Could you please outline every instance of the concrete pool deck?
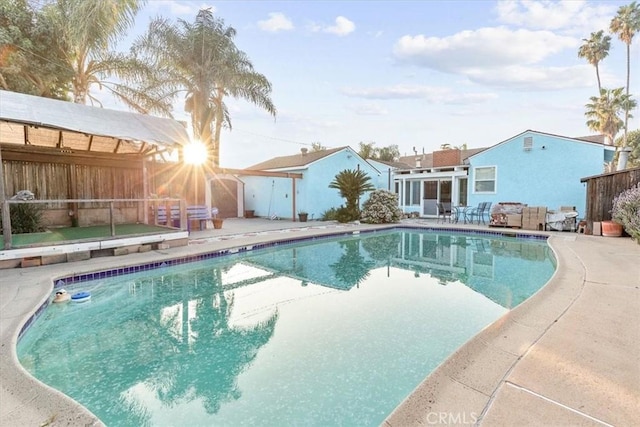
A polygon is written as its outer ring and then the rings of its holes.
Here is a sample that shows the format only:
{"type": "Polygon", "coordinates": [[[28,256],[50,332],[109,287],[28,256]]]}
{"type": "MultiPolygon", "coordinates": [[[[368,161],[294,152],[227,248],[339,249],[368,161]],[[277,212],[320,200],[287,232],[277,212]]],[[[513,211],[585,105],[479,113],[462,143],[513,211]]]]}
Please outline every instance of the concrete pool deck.
{"type": "MultiPolygon", "coordinates": [[[[558,260],[558,270],[548,284],[536,294],[475,336],[431,374],[384,422],[384,426],[431,425],[630,425],[636,425],[640,400],[640,246],[628,238],[611,238],[548,231],[549,240],[558,260]]],[[[222,229],[192,232],[189,246],[71,263],[0,271],[0,426],[34,425],[103,425],[95,416],[72,400],[34,379],[18,364],[15,352],[18,331],[35,310],[52,295],[52,279],[82,272],[101,270],[270,241],[371,229],[379,226],[309,222],[273,221],[257,219],[226,219],[222,229]]],[[[408,225],[438,227],[435,221],[409,220],[408,225]]],[[[471,229],[488,228],[459,224],[444,224],[448,228],[471,229]]],[[[514,231],[497,228],[489,231],[514,231]]]]}

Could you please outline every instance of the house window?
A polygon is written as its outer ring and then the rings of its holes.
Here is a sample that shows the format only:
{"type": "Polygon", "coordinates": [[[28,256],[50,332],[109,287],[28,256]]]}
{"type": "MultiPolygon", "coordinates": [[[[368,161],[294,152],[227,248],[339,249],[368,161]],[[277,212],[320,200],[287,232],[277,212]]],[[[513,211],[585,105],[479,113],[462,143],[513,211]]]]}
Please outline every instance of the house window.
{"type": "Polygon", "coordinates": [[[533,137],[526,137],[524,138],[523,147],[524,151],[530,151],[533,147],[533,137]]]}
{"type": "Polygon", "coordinates": [[[466,206],[467,202],[467,195],[468,189],[467,191],[468,180],[465,178],[460,178],[459,180],[459,184],[458,205],[461,206],[466,206]]]}
{"type": "Polygon", "coordinates": [[[404,205],[407,206],[416,205],[420,205],[420,183],[416,181],[407,181],[405,184],[404,205]]]}
{"type": "Polygon", "coordinates": [[[490,167],[482,167],[474,168],[474,193],[495,193],[496,185],[496,166],[490,167]]]}
{"type": "Polygon", "coordinates": [[[420,182],[414,181],[412,181],[411,184],[412,193],[412,197],[411,204],[414,205],[420,205],[420,182]]]}

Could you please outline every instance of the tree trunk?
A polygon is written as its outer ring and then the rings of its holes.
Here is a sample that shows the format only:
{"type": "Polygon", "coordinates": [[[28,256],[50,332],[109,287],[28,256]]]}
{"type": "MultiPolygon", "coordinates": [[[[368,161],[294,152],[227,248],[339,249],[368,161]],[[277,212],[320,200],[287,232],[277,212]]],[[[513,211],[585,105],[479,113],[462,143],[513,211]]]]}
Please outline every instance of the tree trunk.
{"type": "Polygon", "coordinates": [[[215,105],[215,128],[213,138],[213,157],[212,159],[214,168],[220,166],[219,156],[220,158],[220,137],[222,125],[224,118],[223,104],[222,99],[223,101],[224,92],[222,88],[216,88],[216,95],[214,99],[215,105]]]}
{"type": "Polygon", "coordinates": [[[630,71],[630,42],[627,45],[627,76],[626,87],[627,105],[625,105],[625,120],[624,125],[623,142],[622,147],[627,147],[627,135],[628,125],[629,111],[629,107],[628,103],[629,99],[630,71]]]}

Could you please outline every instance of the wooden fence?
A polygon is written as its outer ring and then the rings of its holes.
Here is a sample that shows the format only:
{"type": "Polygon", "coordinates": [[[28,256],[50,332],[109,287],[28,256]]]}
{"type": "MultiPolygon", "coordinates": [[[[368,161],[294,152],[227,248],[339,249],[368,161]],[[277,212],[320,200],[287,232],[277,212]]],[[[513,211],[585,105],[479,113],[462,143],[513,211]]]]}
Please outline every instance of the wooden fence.
{"type": "Polygon", "coordinates": [[[583,178],[580,182],[586,182],[586,212],[585,219],[588,223],[589,227],[595,222],[611,220],[611,212],[613,199],[622,192],[632,187],[640,182],[640,167],[631,169],[583,178]]]}

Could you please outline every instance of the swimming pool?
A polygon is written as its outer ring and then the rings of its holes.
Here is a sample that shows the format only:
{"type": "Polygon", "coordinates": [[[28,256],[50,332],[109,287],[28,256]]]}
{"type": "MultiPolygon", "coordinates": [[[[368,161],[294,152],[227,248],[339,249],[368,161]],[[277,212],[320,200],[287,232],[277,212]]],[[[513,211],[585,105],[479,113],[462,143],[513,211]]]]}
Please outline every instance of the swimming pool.
{"type": "Polygon", "coordinates": [[[51,305],[24,335],[17,347],[21,363],[36,377],[82,403],[109,425],[240,425],[244,424],[275,425],[377,425],[443,360],[477,332],[534,293],[551,277],[556,266],[544,241],[409,230],[402,230],[328,239],[249,252],[196,263],[80,283],[66,290],[90,290],[93,298],[84,304],[51,305]]]}

